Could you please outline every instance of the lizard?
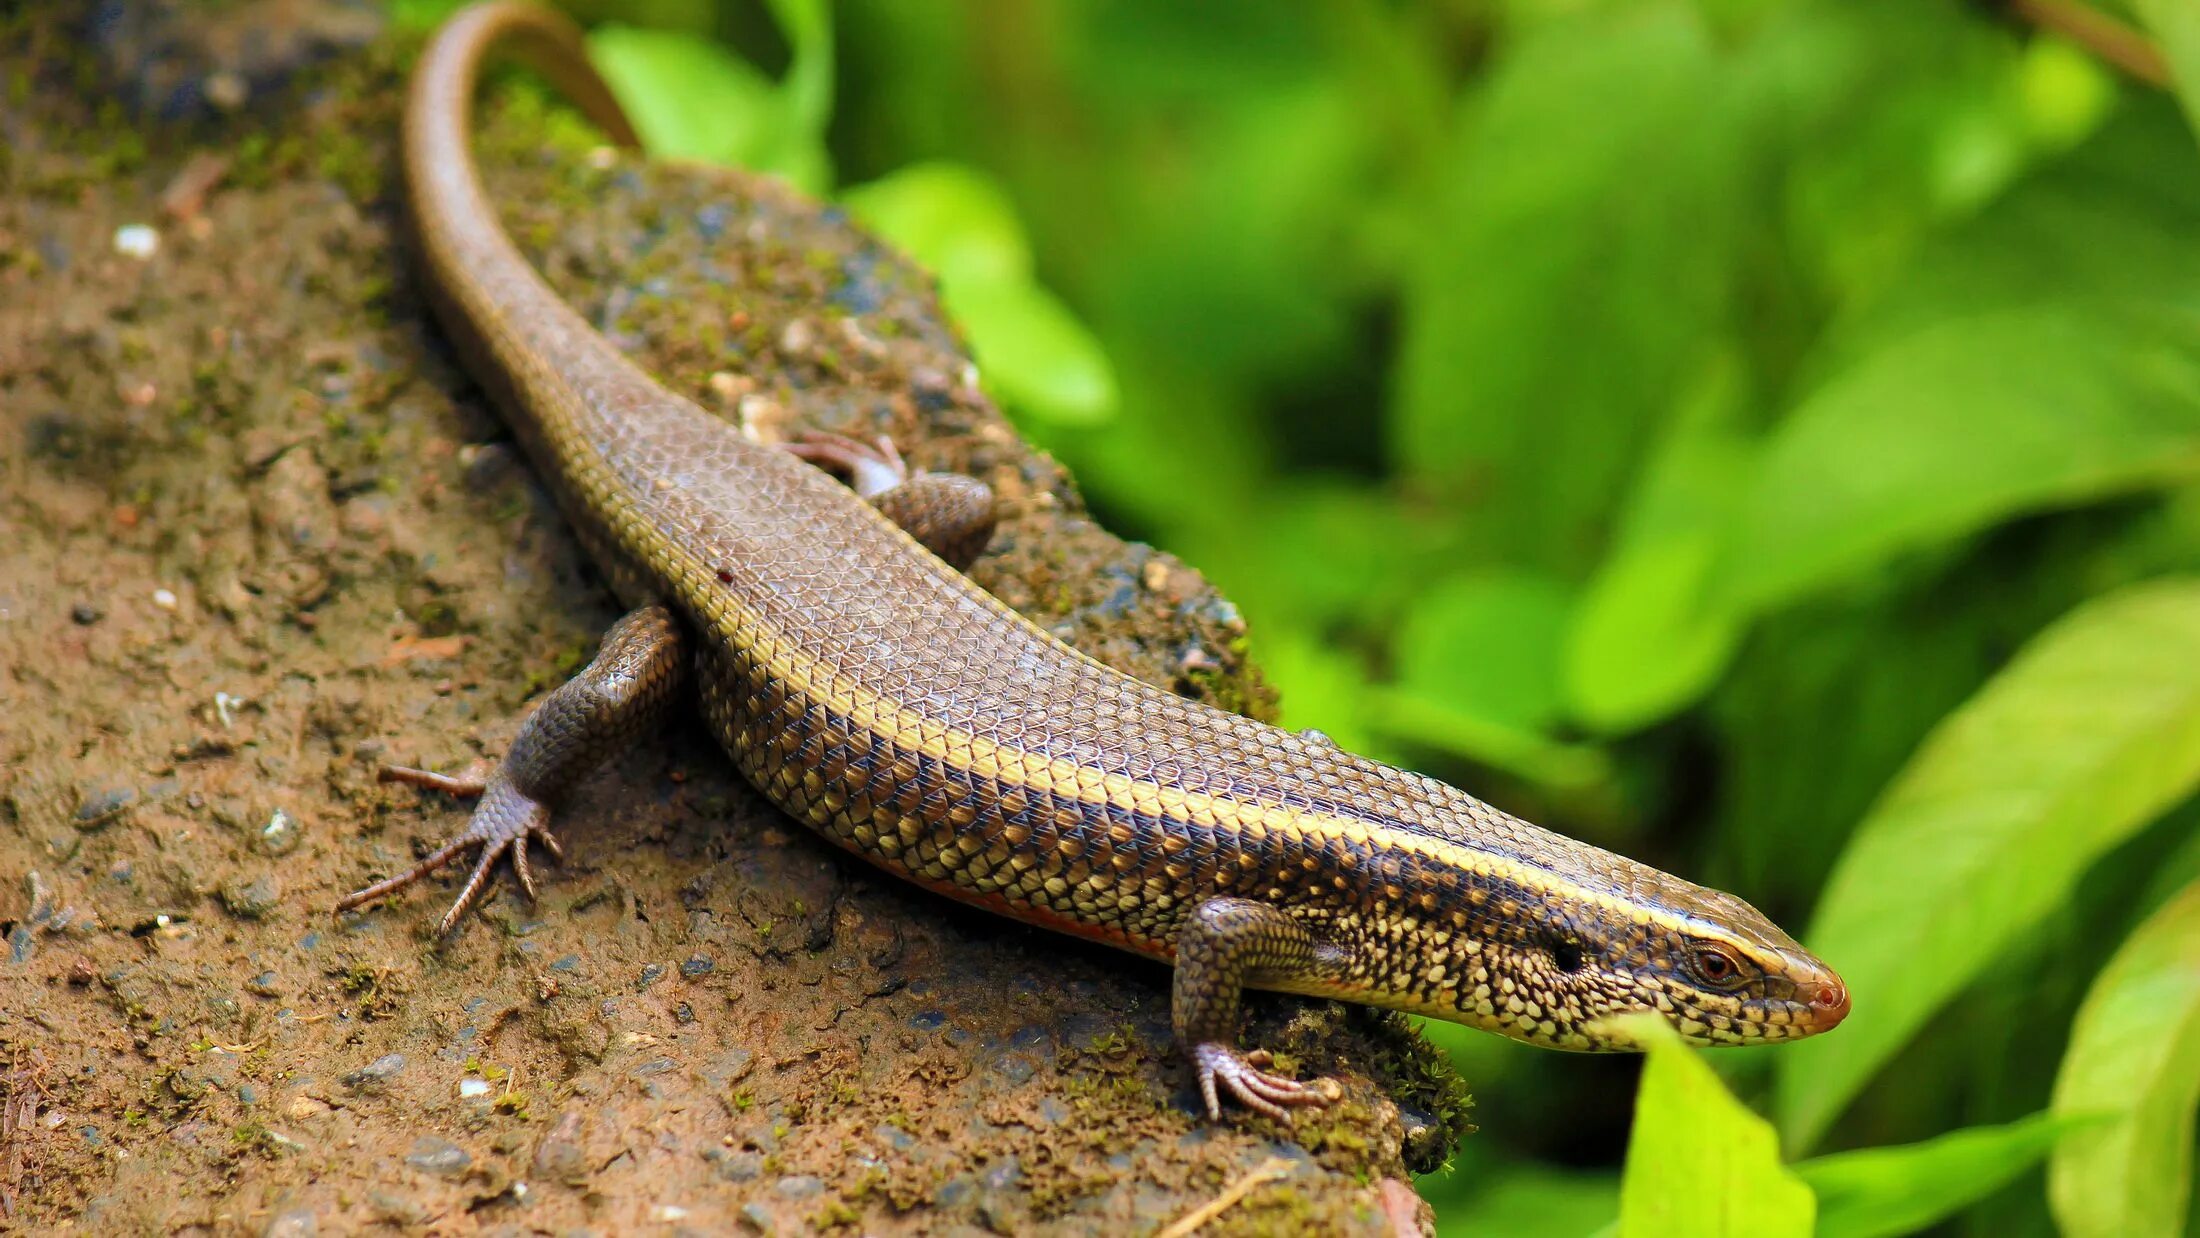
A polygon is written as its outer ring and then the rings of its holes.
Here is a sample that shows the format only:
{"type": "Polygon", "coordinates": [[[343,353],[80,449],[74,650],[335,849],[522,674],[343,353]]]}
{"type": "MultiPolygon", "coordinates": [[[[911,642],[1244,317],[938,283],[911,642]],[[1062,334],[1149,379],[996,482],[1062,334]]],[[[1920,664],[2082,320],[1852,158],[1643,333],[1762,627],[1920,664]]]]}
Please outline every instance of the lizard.
{"type": "Polygon", "coordinates": [[[410,79],[400,139],[405,205],[433,310],[629,612],[608,631],[593,661],[544,698],[483,782],[399,769],[391,776],[480,797],[466,826],[418,864],[346,896],[340,911],[384,897],[473,850],[475,862],[439,930],[454,931],[504,855],[530,898],[536,891],[529,846],[561,855],[550,821],[566,790],[688,694],[741,774],[772,802],[837,845],[911,882],[1010,917],[1172,964],[1171,1023],[1211,1119],[1225,1097],[1274,1117],[1337,1098],[1334,1081],[1292,1079],[1237,1042],[1243,990],[1257,988],[1412,1011],[1562,1050],[1635,1048],[1615,1016],[1654,1012],[1699,1045],[1789,1041],[1837,1026],[1851,1002],[1841,977],[1745,901],[1515,818],[1435,779],[1350,754],[1318,733],[1289,731],[1186,699],[1113,670],[1045,633],[962,574],[992,527],[991,493],[975,478],[907,471],[891,448],[823,438],[767,446],[663,387],[555,295],[503,232],[469,150],[473,92],[488,57],[511,51],[540,71],[615,143],[638,146],[634,130],[565,18],[512,0],[491,0],[454,14],[429,41],[410,79]]]}

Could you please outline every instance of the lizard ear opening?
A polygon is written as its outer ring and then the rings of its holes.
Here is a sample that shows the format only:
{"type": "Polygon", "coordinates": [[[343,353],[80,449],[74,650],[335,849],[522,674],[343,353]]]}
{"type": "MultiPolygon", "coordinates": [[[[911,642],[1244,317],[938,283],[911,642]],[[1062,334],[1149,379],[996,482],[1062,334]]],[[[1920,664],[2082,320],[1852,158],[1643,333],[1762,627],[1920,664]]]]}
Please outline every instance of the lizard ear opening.
{"type": "Polygon", "coordinates": [[[1580,947],[1576,943],[1566,942],[1557,946],[1553,951],[1554,959],[1561,971],[1571,973],[1579,970],[1585,965],[1585,957],[1580,947]]]}

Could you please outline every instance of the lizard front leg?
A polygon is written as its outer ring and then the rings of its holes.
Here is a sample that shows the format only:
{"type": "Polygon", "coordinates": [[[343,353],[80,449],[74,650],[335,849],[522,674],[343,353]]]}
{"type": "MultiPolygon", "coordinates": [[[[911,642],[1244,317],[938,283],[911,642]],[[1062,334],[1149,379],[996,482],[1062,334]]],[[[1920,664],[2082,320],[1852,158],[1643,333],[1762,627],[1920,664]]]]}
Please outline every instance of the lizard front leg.
{"type": "Polygon", "coordinates": [[[1242,989],[1284,979],[1302,977],[1319,965],[1317,944],[1305,926],[1275,906],[1252,899],[1212,898],[1196,907],[1179,932],[1172,996],[1173,1027],[1179,1047],[1191,1061],[1210,1117],[1220,1118],[1218,1084],[1240,1103],[1280,1120],[1287,1120],[1286,1106],[1319,1106],[1338,1099],[1337,1084],[1325,1078],[1308,1084],[1268,1072],[1269,1058],[1265,1051],[1244,1052],[1236,1048],[1242,989]]]}

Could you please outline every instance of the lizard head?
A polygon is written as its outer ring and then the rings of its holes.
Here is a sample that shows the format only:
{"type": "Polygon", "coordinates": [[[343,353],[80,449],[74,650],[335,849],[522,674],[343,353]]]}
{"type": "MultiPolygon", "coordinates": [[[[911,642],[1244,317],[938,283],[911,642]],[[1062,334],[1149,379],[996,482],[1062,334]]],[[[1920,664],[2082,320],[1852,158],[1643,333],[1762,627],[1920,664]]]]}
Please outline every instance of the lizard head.
{"type": "Polygon", "coordinates": [[[1434,912],[1392,929],[1393,940],[1406,948],[1381,951],[1381,956],[1414,959],[1415,970],[1371,976],[1357,1000],[1395,1006],[1548,1047],[1592,1051],[1636,1048],[1615,1017],[1645,1013],[1663,1016],[1687,1041],[1704,1045],[1744,1045],[1797,1039],[1832,1029],[1849,1013],[1849,992],[1839,975],[1745,901],[1602,852],[1592,874],[1457,872],[1444,875],[1445,897],[1430,900],[1434,912]]]}
{"type": "MultiPolygon", "coordinates": [[[[1669,892],[1648,912],[1633,912],[1622,925],[1606,919],[1603,930],[1594,934],[1602,950],[1590,980],[1612,994],[1613,1015],[1642,1011],[1663,1014],[1689,1042],[1706,1045],[1742,1045],[1796,1039],[1832,1029],[1847,1016],[1851,1002],[1841,977],[1743,899],[1660,875],[1669,892]]],[[[1592,1023],[1586,1030],[1594,1048],[1631,1048],[1624,1035],[1592,1023]]]]}

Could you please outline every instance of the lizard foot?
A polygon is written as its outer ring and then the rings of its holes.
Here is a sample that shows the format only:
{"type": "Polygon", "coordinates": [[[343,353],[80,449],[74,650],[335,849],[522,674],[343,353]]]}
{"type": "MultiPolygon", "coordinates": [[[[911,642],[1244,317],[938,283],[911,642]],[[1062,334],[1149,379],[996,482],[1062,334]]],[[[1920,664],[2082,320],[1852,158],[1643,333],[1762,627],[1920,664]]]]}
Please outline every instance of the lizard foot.
{"type": "Polygon", "coordinates": [[[509,852],[514,871],[525,894],[533,901],[537,892],[528,854],[529,841],[538,842],[556,860],[563,862],[562,849],[549,829],[549,808],[515,790],[510,782],[495,777],[487,785],[411,770],[394,768],[383,771],[383,780],[409,782],[465,795],[479,793],[482,797],[465,829],[410,870],[352,892],[335,906],[338,913],[391,894],[443,868],[468,848],[479,847],[479,854],[465,884],[438,927],[439,934],[449,934],[484,892],[491,869],[498,857],[509,852]]]}
{"type": "Polygon", "coordinates": [[[1210,1118],[1220,1120],[1218,1081],[1236,1101],[1278,1120],[1289,1121],[1288,1106],[1327,1106],[1342,1095],[1335,1081],[1326,1078],[1309,1083],[1273,1074],[1266,1070],[1273,1060],[1264,1049],[1242,1054],[1227,1044],[1210,1041],[1198,1044],[1193,1053],[1195,1069],[1210,1118]]]}
{"type": "Polygon", "coordinates": [[[795,439],[780,445],[783,450],[799,458],[845,476],[859,496],[870,499],[910,480],[910,471],[890,438],[882,436],[868,443],[843,435],[817,431],[806,431],[795,439]]]}

